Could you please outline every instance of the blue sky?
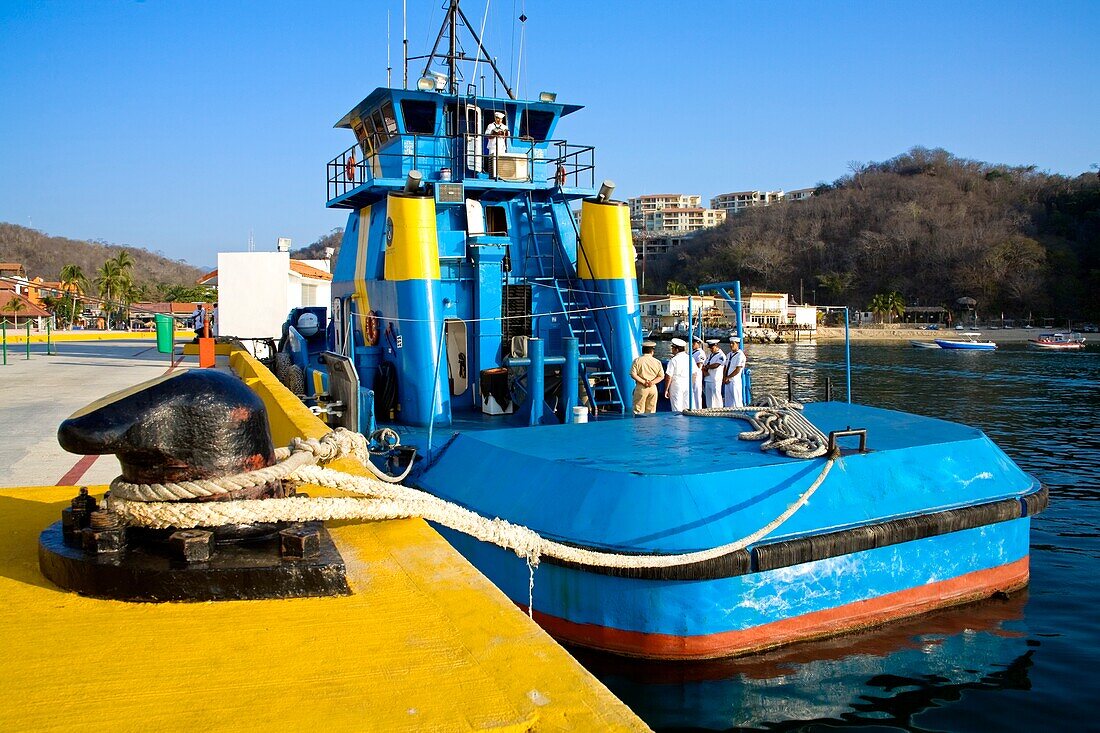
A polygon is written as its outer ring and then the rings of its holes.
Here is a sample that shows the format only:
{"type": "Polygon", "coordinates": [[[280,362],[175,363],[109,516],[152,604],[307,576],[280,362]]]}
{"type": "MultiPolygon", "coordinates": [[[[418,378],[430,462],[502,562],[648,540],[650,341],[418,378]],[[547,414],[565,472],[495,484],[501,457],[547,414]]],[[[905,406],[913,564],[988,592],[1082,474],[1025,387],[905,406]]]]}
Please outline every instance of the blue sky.
{"type": "MultiPolygon", "coordinates": [[[[559,127],[558,136],[597,147],[598,176],[616,180],[618,197],[650,192],[716,193],[753,188],[797,188],[841,177],[850,161],[885,160],[915,145],[941,146],[958,155],[1077,175],[1100,161],[1100,53],[1100,2],[688,2],[537,0],[491,0],[486,43],[513,78],[521,40],[511,18],[527,13],[520,91],[555,90],[559,100],[587,105],[559,127]]],[[[390,10],[394,80],[400,85],[401,0],[299,3],[191,2],[0,2],[0,221],[29,225],[51,234],[137,245],[200,265],[213,264],[217,251],[244,250],[251,229],[259,249],[273,247],[277,236],[290,236],[297,247],[344,223],[344,214],[324,209],[324,164],[352,142],[350,131],[332,129],[334,121],[386,79],[386,10],[390,10]]],[[[410,52],[425,52],[439,26],[442,0],[408,0],[410,52]]],[[[467,0],[462,8],[479,24],[486,2],[467,0]]]]}

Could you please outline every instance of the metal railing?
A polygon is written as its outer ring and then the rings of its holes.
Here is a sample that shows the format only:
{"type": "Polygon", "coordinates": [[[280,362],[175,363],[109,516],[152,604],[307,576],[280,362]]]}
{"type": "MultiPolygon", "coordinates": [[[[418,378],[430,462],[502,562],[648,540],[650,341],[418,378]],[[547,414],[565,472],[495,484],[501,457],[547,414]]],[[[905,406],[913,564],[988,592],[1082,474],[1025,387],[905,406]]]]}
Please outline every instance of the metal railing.
{"type": "Polygon", "coordinates": [[[532,138],[504,137],[506,154],[511,159],[523,159],[526,163],[526,174],[519,177],[500,175],[499,164],[507,158],[490,152],[501,138],[490,138],[484,135],[466,134],[451,136],[408,135],[396,137],[383,149],[362,157],[359,143],[352,145],[329,162],[326,168],[327,200],[332,201],[377,178],[403,178],[409,170],[419,170],[427,181],[449,180],[457,182],[470,178],[544,184],[561,187],[595,187],[594,146],[571,145],[565,140],[547,140],[548,147],[542,149],[532,138]],[[449,179],[442,176],[444,170],[450,171],[449,179]]]}

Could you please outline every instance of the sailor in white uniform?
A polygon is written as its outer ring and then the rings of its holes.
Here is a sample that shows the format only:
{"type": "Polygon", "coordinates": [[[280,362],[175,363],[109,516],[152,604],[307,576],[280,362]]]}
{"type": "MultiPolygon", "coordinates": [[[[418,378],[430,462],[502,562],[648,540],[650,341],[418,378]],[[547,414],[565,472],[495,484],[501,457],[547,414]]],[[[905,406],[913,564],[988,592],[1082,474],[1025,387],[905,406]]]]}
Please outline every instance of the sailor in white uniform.
{"type": "Polygon", "coordinates": [[[692,349],[691,358],[693,362],[692,367],[692,375],[693,401],[692,408],[699,409],[703,407],[703,367],[706,361],[706,353],[703,347],[703,342],[701,338],[695,337],[692,342],[692,349]]]}
{"type": "Polygon", "coordinates": [[[730,351],[726,358],[723,373],[723,398],[725,407],[743,407],[743,372],[746,362],[746,358],[744,352],[740,350],[740,340],[735,336],[730,336],[730,351]]]}
{"type": "Polygon", "coordinates": [[[723,408],[723,379],[725,359],[725,355],[720,348],[718,339],[708,339],[707,343],[710,351],[703,366],[704,372],[703,380],[705,403],[707,408],[723,408]]]}
{"type": "Polygon", "coordinates": [[[671,342],[673,355],[665,370],[666,374],[664,396],[670,400],[672,412],[681,412],[688,408],[688,382],[689,358],[686,350],[687,342],[682,339],[674,338],[671,342]]]}
{"type": "Polygon", "coordinates": [[[498,111],[494,113],[494,121],[487,126],[484,134],[487,139],[488,154],[494,156],[503,154],[507,152],[507,141],[509,134],[509,129],[505,121],[505,117],[503,112],[498,111]]]}

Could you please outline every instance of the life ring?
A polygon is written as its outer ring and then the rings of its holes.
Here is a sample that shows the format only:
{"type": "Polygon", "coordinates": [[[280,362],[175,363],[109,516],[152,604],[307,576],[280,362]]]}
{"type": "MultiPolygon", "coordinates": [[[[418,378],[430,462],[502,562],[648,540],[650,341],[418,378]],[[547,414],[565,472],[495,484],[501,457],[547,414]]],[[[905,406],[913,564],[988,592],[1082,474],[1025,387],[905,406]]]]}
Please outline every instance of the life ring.
{"type": "Polygon", "coordinates": [[[369,311],[365,317],[364,328],[364,333],[365,345],[370,346],[377,346],[379,338],[377,319],[373,312],[369,311]]]}
{"type": "Polygon", "coordinates": [[[556,185],[560,188],[565,187],[567,173],[564,165],[560,164],[556,168],[555,179],[556,185]]]}
{"type": "Polygon", "coordinates": [[[344,169],[345,167],[345,177],[348,182],[354,183],[356,178],[355,174],[357,162],[353,152],[350,157],[345,162],[344,169]]]}

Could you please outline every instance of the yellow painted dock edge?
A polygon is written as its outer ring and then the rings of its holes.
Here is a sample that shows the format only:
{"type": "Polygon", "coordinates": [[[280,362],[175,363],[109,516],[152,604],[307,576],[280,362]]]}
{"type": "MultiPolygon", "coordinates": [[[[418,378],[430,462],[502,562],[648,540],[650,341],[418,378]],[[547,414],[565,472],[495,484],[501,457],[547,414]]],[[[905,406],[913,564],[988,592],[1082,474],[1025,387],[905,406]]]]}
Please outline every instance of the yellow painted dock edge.
{"type": "MultiPolygon", "coordinates": [[[[354,595],[343,597],[240,602],[143,604],[96,600],[61,591],[44,579],[37,569],[37,537],[75,492],[72,487],[0,489],[0,646],[7,660],[0,681],[0,727],[1,731],[302,730],[408,731],[644,730],[646,726],[421,520],[330,526],[345,561],[354,595]]],[[[253,358],[238,352],[230,358],[235,369],[267,403],[275,440],[285,443],[294,435],[320,436],[327,429],[253,358]]],[[[346,459],[337,466],[350,472],[363,467],[346,459]]]]}
{"type": "MultiPolygon", "coordinates": [[[[650,730],[631,710],[598,681],[425,522],[419,519],[358,525],[389,548],[422,592],[432,597],[440,610],[452,618],[456,635],[522,712],[538,714],[537,730],[615,731],[650,730]]],[[[275,445],[285,445],[295,436],[320,437],[330,429],[288,390],[271,372],[242,348],[230,355],[230,366],[266,402],[275,445]]],[[[366,469],[355,459],[345,458],[330,465],[352,474],[367,475],[366,469]]],[[[341,529],[333,530],[339,546],[343,552],[341,529]]]]}

